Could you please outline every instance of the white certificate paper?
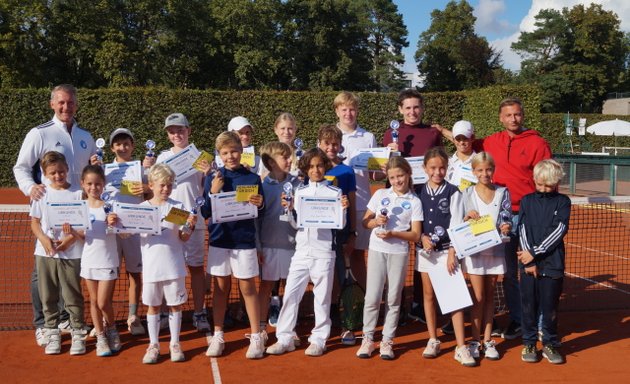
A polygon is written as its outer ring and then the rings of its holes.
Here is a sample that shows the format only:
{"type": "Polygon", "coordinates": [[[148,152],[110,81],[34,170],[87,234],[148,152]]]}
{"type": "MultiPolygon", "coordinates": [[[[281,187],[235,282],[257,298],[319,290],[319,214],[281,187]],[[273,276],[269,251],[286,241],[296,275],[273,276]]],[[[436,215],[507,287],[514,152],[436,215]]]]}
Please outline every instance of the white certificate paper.
{"type": "Polygon", "coordinates": [[[366,148],[360,149],[356,151],[354,156],[351,161],[351,166],[356,169],[363,170],[379,171],[381,166],[377,167],[376,166],[377,163],[381,163],[387,162],[390,156],[391,149],[387,147],[380,147],[376,148],[366,148]],[[371,158],[375,158],[377,162],[373,162],[371,167],[369,163],[371,158]]]}
{"type": "Polygon", "coordinates": [[[118,221],[114,229],[116,233],[132,233],[130,234],[143,233],[157,235],[161,233],[160,222],[159,207],[155,206],[148,206],[115,202],[113,206],[113,212],[117,214],[118,218],[118,221]]]}
{"type": "Polygon", "coordinates": [[[142,182],[142,170],[140,161],[131,161],[129,162],[116,163],[104,164],[104,170],[106,178],[106,183],[105,190],[110,190],[114,189],[121,190],[122,181],[137,182],[142,182]]]}
{"type": "Polygon", "coordinates": [[[453,275],[449,273],[445,265],[438,264],[429,269],[429,277],[439,305],[442,313],[446,314],[472,305],[472,300],[462,272],[459,266],[453,275]]]}
{"type": "Polygon", "coordinates": [[[212,224],[257,218],[258,216],[258,207],[248,202],[236,202],[236,191],[232,191],[209,195],[210,199],[212,212],[211,221],[212,224]]]}
{"type": "Polygon", "coordinates": [[[451,241],[455,249],[457,255],[459,259],[470,256],[483,250],[502,244],[498,230],[492,230],[475,235],[473,234],[471,224],[470,222],[465,222],[458,225],[447,229],[451,241]]]}
{"type": "Polygon", "coordinates": [[[82,201],[60,202],[47,202],[46,207],[47,221],[50,228],[61,230],[64,223],[68,223],[75,229],[85,230],[87,229],[91,229],[91,222],[89,218],[87,202],[83,200],[82,201]]]}
{"type": "Polygon", "coordinates": [[[415,157],[407,157],[406,159],[410,165],[412,170],[412,180],[414,185],[419,184],[425,184],[428,180],[428,176],[424,169],[424,156],[417,156],[415,157]]]}
{"type": "Polygon", "coordinates": [[[199,151],[192,143],[180,152],[163,161],[163,163],[168,165],[174,172],[176,176],[176,182],[179,182],[187,178],[193,174],[199,172],[193,165],[201,153],[199,151]]]}
{"type": "Polygon", "coordinates": [[[325,197],[299,196],[296,209],[298,213],[298,228],[319,228],[342,229],[345,224],[345,216],[341,203],[341,197],[325,197]]]}

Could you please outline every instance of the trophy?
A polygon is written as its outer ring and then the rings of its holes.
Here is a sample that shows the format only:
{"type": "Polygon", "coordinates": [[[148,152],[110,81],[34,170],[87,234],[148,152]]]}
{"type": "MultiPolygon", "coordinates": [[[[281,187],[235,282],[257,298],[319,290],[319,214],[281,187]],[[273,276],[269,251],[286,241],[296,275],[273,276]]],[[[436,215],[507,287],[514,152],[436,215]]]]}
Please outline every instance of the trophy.
{"type": "MultiPolygon", "coordinates": [[[[198,196],[195,200],[194,204],[196,205],[190,210],[191,215],[196,215],[198,211],[199,208],[205,204],[205,200],[203,196],[198,196]]],[[[190,225],[188,221],[187,221],[181,230],[183,234],[189,235],[191,234],[193,230],[190,225]]]]}
{"type": "MultiPolygon", "coordinates": [[[[384,207],[379,210],[380,215],[387,217],[388,213],[388,209],[384,207]]],[[[386,232],[386,225],[384,224],[382,225],[380,225],[378,229],[378,232],[383,233],[381,232],[386,232]]]]}
{"type": "MultiPolygon", "coordinates": [[[[511,212],[511,202],[508,200],[504,200],[502,204],[502,209],[500,213],[501,225],[506,224],[512,225],[512,218],[513,216],[511,212]]],[[[510,236],[505,234],[501,233],[501,238],[502,242],[506,243],[510,241],[510,236]]]]}
{"type": "Polygon", "coordinates": [[[51,233],[51,237],[53,245],[53,248],[56,250],[62,242],[60,238],[60,232],[56,231],[52,225],[50,228],[51,233]]]}
{"type": "Polygon", "coordinates": [[[303,148],[302,150],[303,144],[303,143],[302,139],[298,138],[296,138],[293,143],[296,149],[295,152],[296,159],[299,161],[303,154],[303,148]]]}
{"type": "Polygon", "coordinates": [[[279,217],[280,221],[283,221],[288,222],[289,220],[289,204],[292,199],[293,185],[289,182],[283,183],[284,199],[287,203],[287,205],[284,209],[284,213],[279,217]]]}
{"type": "MultiPolygon", "coordinates": [[[[400,122],[396,120],[392,120],[390,123],[392,142],[398,144],[399,140],[399,134],[398,130],[400,126],[400,122]]],[[[395,151],[392,151],[391,155],[394,156],[400,156],[401,152],[399,150],[395,151]]]]}
{"type": "Polygon", "coordinates": [[[156,145],[156,143],[152,140],[147,140],[145,144],[146,149],[147,149],[146,153],[146,157],[153,157],[155,156],[155,152],[153,150],[155,149],[156,145]]]}
{"type": "MultiPolygon", "coordinates": [[[[111,196],[111,192],[107,191],[108,192],[103,192],[101,195],[101,199],[104,203],[103,208],[105,212],[106,216],[107,215],[112,212],[113,207],[112,205],[111,196]]],[[[108,223],[106,230],[106,234],[110,234],[114,232],[114,228],[110,225],[108,223]]],[[[106,221],[107,223],[107,219],[106,217],[106,221]]]]}
{"type": "Polygon", "coordinates": [[[102,163],[103,161],[103,153],[104,155],[103,149],[105,145],[105,140],[102,138],[98,138],[95,143],[95,144],[97,148],[96,152],[97,160],[102,163]]]}
{"type": "MultiPolygon", "coordinates": [[[[430,240],[432,245],[435,247],[444,235],[446,233],[445,229],[441,226],[437,226],[434,228],[434,232],[429,233],[430,240]]],[[[430,255],[425,249],[421,249],[420,251],[421,255],[429,259],[430,255]]]]}
{"type": "Polygon", "coordinates": [[[345,153],[345,149],[343,145],[340,145],[339,148],[338,153],[338,157],[340,160],[341,161],[345,160],[348,157],[343,155],[344,151],[345,153]]]}

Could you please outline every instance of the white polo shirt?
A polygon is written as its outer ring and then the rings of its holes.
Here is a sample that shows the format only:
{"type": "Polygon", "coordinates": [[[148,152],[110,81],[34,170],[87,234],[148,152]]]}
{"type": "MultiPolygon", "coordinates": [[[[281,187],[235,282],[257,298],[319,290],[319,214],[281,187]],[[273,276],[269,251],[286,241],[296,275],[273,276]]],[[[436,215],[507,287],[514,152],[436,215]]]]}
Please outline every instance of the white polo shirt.
{"type": "Polygon", "coordinates": [[[92,229],[85,231],[85,241],[83,249],[81,264],[82,268],[117,268],[119,265],[119,260],[116,239],[116,234],[106,234],[106,215],[102,206],[98,208],[89,208],[89,213],[92,229]]]}

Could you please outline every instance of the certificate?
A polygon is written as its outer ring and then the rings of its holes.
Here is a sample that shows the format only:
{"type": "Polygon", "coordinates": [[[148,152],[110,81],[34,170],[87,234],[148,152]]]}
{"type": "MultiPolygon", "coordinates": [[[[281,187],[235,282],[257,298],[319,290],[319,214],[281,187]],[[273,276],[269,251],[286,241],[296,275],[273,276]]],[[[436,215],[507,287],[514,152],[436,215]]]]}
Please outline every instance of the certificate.
{"type": "Polygon", "coordinates": [[[175,181],[180,182],[185,179],[198,172],[194,165],[200,153],[193,143],[178,153],[162,162],[168,165],[172,169],[175,174],[175,181]]]}
{"type": "Polygon", "coordinates": [[[121,194],[132,195],[129,186],[135,183],[142,183],[142,170],[140,161],[132,161],[128,162],[104,164],[104,169],[106,180],[105,190],[111,190],[115,189],[120,191],[121,194]]]}
{"type": "Polygon", "coordinates": [[[61,230],[63,225],[66,223],[70,224],[73,228],[82,230],[91,229],[91,222],[89,218],[87,203],[86,201],[73,201],[69,202],[46,202],[46,209],[47,221],[50,228],[61,230]]]}
{"type": "Polygon", "coordinates": [[[390,156],[391,149],[387,147],[381,147],[377,148],[366,148],[357,150],[351,161],[351,166],[356,169],[362,170],[379,171],[381,170],[381,165],[386,164],[390,156]]]}
{"type": "Polygon", "coordinates": [[[473,174],[472,169],[470,165],[461,165],[456,167],[453,174],[452,179],[452,184],[456,185],[462,191],[471,186],[476,184],[478,181],[477,177],[473,174]]]}
{"type": "Polygon", "coordinates": [[[113,211],[118,215],[118,221],[114,229],[116,233],[129,233],[133,234],[140,233],[146,233],[156,235],[161,234],[159,210],[159,207],[115,202],[113,206],[113,211]]]}
{"type": "Polygon", "coordinates": [[[298,224],[298,228],[319,228],[342,229],[345,224],[345,216],[341,203],[341,197],[327,197],[299,196],[296,207],[298,224]]]}
{"type": "Polygon", "coordinates": [[[452,312],[473,305],[472,300],[462,272],[460,267],[458,266],[454,274],[449,273],[445,265],[438,264],[429,269],[429,276],[439,305],[441,310],[444,314],[452,312]]]}
{"type": "Polygon", "coordinates": [[[236,202],[236,191],[232,191],[209,195],[210,199],[212,212],[211,221],[212,224],[257,218],[258,216],[258,208],[254,205],[247,202],[236,202]]]}
{"type": "Polygon", "coordinates": [[[450,238],[457,254],[458,258],[463,258],[493,247],[502,243],[498,232],[493,223],[492,230],[483,232],[483,228],[484,222],[476,223],[472,221],[468,221],[448,229],[447,230],[450,238]]]}
{"type": "Polygon", "coordinates": [[[425,184],[428,180],[428,176],[424,169],[424,156],[418,156],[416,157],[407,157],[406,160],[410,164],[412,171],[412,180],[414,185],[419,184],[425,184]]]}

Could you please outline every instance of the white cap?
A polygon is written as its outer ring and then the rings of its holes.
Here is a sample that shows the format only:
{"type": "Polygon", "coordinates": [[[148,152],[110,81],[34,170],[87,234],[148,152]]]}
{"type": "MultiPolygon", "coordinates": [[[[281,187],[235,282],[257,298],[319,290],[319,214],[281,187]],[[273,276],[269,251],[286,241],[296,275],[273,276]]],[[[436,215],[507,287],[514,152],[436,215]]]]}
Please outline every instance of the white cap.
{"type": "Polygon", "coordinates": [[[251,124],[248,119],[242,116],[237,116],[233,118],[229,121],[228,127],[228,131],[239,131],[246,126],[254,127],[251,124]]]}
{"type": "Polygon", "coordinates": [[[174,113],[170,115],[165,119],[165,124],[164,128],[168,128],[170,126],[180,126],[189,127],[189,124],[187,118],[181,113],[174,113]]]}
{"type": "Polygon", "coordinates": [[[126,128],[116,128],[110,135],[109,140],[110,146],[115,138],[120,134],[124,134],[130,137],[132,142],[134,141],[134,137],[130,130],[126,128]]]}
{"type": "Polygon", "coordinates": [[[471,122],[464,120],[460,120],[455,123],[453,127],[452,132],[453,138],[458,137],[456,136],[462,135],[468,138],[469,140],[474,134],[474,129],[471,123],[471,122]]]}

